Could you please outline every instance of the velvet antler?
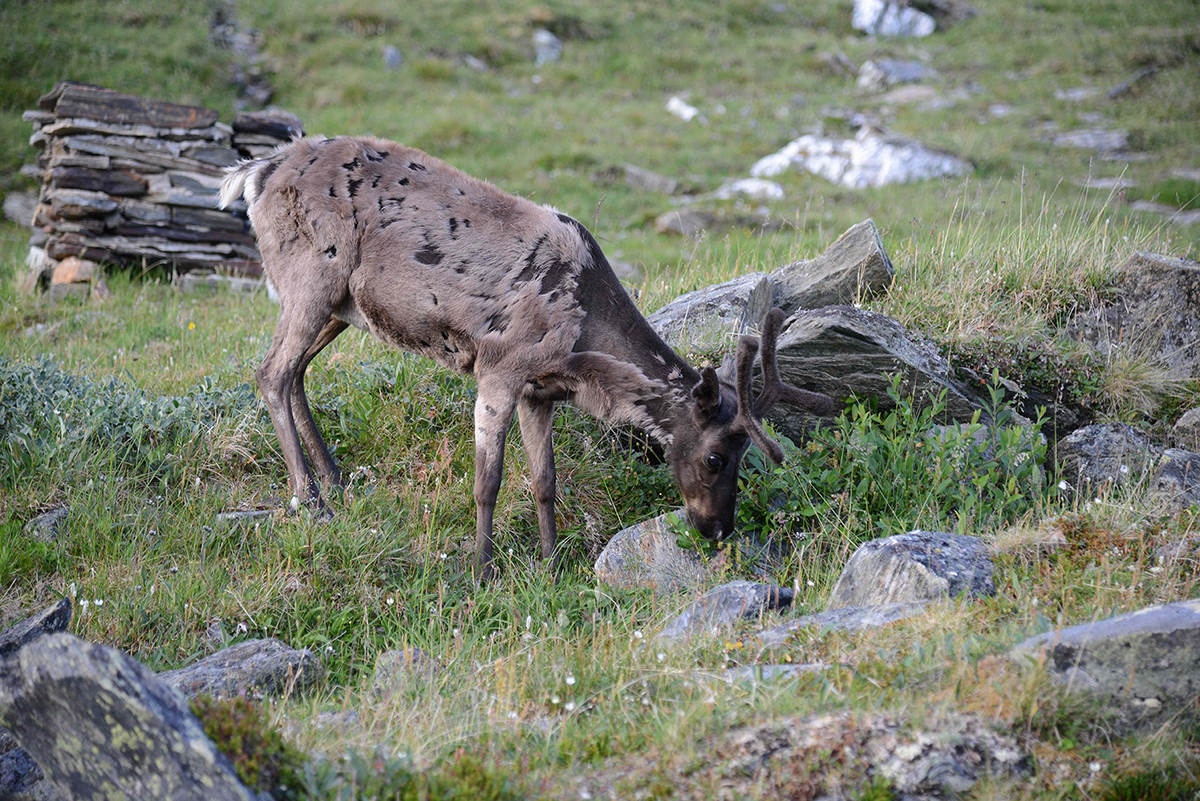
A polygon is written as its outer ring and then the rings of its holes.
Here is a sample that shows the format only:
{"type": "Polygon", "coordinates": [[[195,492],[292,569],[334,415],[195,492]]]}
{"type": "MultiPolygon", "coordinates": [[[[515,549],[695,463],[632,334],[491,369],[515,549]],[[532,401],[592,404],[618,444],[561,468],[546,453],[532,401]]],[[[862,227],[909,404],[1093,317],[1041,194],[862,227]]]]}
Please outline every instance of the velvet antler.
{"type": "Polygon", "coordinates": [[[781,401],[818,415],[827,414],[832,408],[832,400],[826,395],[805,390],[783,382],[779,373],[776,356],[777,338],[784,319],[782,310],[774,307],[764,318],[761,333],[761,364],[763,387],[757,399],[753,399],[751,387],[753,362],[760,349],[760,341],[750,336],[741,336],[736,358],[737,380],[738,416],[735,424],[740,424],[754,443],[776,464],[783,463],[783,450],[779,444],[767,436],[761,424],[762,418],[771,407],[781,401]]]}

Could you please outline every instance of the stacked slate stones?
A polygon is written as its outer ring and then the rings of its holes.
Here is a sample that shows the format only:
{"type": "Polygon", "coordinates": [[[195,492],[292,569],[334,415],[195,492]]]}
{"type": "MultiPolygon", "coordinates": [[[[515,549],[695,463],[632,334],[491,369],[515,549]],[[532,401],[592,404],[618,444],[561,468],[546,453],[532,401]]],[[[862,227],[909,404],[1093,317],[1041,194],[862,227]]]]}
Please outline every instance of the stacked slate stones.
{"type": "Polygon", "coordinates": [[[253,276],[261,274],[260,256],[240,201],[228,210],[217,209],[218,189],[225,169],[242,158],[259,156],[303,133],[299,118],[277,110],[237,114],[232,126],[219,122],[216,110],[147,99],[85,84],[63,82],[39,99],[39,108],[23,116],[35,129],[30,143],[41,149],[36,163],[42,180],[30,249],[28,290],[49,281],[52,290],[63,284],[95,282],[100,275],[97,263],[117,264],[142,269],[167,264],[179,273],[197,270],[253,276]]]}

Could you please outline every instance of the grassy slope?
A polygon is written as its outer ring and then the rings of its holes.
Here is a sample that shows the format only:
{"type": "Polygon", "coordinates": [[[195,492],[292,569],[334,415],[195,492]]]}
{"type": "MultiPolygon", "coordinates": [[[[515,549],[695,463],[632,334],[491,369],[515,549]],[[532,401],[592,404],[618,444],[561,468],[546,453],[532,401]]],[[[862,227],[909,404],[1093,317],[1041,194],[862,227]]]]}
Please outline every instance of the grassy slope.
{"type": "MultiPolygon", "coordinates": [[[[845,707],[920,710],[948,699],[1013,722],[1082,780],[1090,761],[1144,763],[1177,758],[1192,747],[1171,735],[1158,749],[1105,749],[1045,686],[980,660],[1043,626],[1194,594],[1194,576],[1187,564],[1152,573],[1154,546],[1192,531],[1190,520],[1164,522],[1117,504],[1093,508],[1069,526],[1032,514],[1004,533],[1012,540],[1064,528],[1072,547],[1052,560],[1016,545],[1001,559],[998,597],[868,638],[823,637],[793,642],[779,658],[852,664],[857,668],[758,692],[694,676],[758,658],[735,639],[674,654],[642,646],[679,601],[596,586],[589,561],[612,531],[676,503],[668,477],[615,447],[610,432],[568,409],[558,416],[560,521],[573,567],[554,585],[530,564],[536,528],[519,444],[513,445],[498,520],[505,580],[482,590],[470,583],[470,384],[350,332],[312,370],[311,391],[320,421],[355,481],[331,524],[289,518],[247,530],[212,525],[219,509],[282,505],[284,473],[260,410],[233,405],[166,459],[150,447],[140,462],[92,452],[8,466],[0,490],[0,604],[5,622],[63,592],[91,601],[73,625],[78,634],[127,649],[155,668],[174,667],[208,651],[204,633],[214,617],[234,636],[274,636],[322,651],[330,670],[327,691],[308,701],[276,707],[279,718],[342,705],[361,710],[361,729],[302,733],[305,746],[372,748],[379,741],[428,763],[477,754],[494,774],[526,774],[533,789],[594,768],[604,756],[636,761],[664,747],[686,754],[732,724],[845,707]],[[372,703],[362,691],[379,650],[419,645],[444,667],[432,687],[415,681],[390,703],[372,703]],[[34,511],[59,500],[76,510],[60,544],[28,547],[14,534],[34,511]]],[[[644,266],[641,301],[648,310],[685,289],[812,254],[866,215],[880,224],[897,267],[896,288],[875,306],[949,346],[1059,347],[1049,323],[1103,289],[1115,266],[1137,246],[1195,254],[1196,233],[1169,229],[1073,182],[1126,169],[1047,145],[1046,130],[1092,126],[1088,114],[1101,113],[1155,158],[1127,167],[1143,196],[1168,183],[1171,168],[1199,164],[1195,6],[1187,2],[978,3],[982,16],[922,42],[872,42],[850,32],[848,4],[602,2],[531,9],[520,3],[395,5],[357,0],[326,7],[277,0],[240,11],[265,34],[282,104],[323,134],[371,132],[416,144],[508,189],[557,206],[592,225],[609,254],[644,266]],[[872,109],[878,104],[824,65],[823,54],[838,50],[857,63],[869,57],[922,58],[937,69],[952,108],[881,111],[894,129],[968,157],[980,167],[975,179],[851,193],[800,173],[780,178],[789,196],[770,210],[794,225],[780,234],[717,233],[697,243],[656,235],[647,222],[671,207],[665,198],[592,177],[627,161],[711,190],[839,108],[872,109]],[[571,14],[587,37],[567,40],[563,62],[537,69],[529,59],[532,27],[571,14]],[[1105,90],[1148,64],[1162,69],[1127,100],[1058,101],[1054,89],[1088,85],[1105,90]],[[708,122],[684,124],[662,108],[674,93],[686,93],[708,122]],[[380,52],[390,42],[405,52],[404,67],[384,70],[380,52]],[[461,63],[465,53],[494,65],[481,74],[461,63]],[[995,102],[1015,109],[1002,119],[987,113],[995,102]]],[[[0,228],[0,355],[26,365],[49,353],[72,373],[114,377],[154,395],[186,394],[208,376],[218,401],[248,379],[271,334],[274,312],[263,297],[182,298],[166,285],[111,279],[116,298],[100,307],[47,307],[14,293],[24,238],[0,228]]],[[[0,53],[0,162],[7,173],[28,156],[20,113],[57,79],[71,78],[232,111],[225,56],[205,45],[207,4],[28,2],[0,9],[12,46],[0,53]]],[[[811,550],[774,568],[775,580],[799,587],[804,608],[818,608],[860,530],[843,517],[810,531],[811,550]]],[[[1070,796],[1069,781],[1038,792],[1070,796]]]]}

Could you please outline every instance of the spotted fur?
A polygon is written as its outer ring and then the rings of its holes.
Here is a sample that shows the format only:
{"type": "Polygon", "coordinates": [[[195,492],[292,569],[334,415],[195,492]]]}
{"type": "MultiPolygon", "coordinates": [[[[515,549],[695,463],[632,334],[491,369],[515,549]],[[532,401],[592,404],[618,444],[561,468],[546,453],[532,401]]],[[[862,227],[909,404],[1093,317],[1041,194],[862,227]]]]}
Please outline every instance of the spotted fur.
{"type": "Polygon", "coordinates": [[[491,573],[493,510],[501,478],[505,436],[515,413],[529,454],[544,559],[555,553],[554,464],[550,434],[554,402],[569,400],[602,419],[639,425],[666,446],[692,520],[709,537],[731,533],[738,464],[750,434],[733,426],[739,402],[733,382],[710,383],[659,338],[628,297],[591,234],[577,221],[550,208],[505,193],[422,152],[386,140],[366,138],[299,139],[265,159],[244,162],[230,169],[220,189],[223,207],[244,194],[263,257],[264,271],[281,302],[281,315],[270,350],[256,373],[288,465],[295,505],[303,500],[319,510],[325,508],[300,442],[321,481],[338,485],[341,476],[315,425],[304,394],[304,371],[312,358],[350,324],[477,380],[479,388],[475,412],[478,565],[485,576],[491,573]],[[680,461],[702,459],[716,447],[733,470],[698,474],[680,461]]]}

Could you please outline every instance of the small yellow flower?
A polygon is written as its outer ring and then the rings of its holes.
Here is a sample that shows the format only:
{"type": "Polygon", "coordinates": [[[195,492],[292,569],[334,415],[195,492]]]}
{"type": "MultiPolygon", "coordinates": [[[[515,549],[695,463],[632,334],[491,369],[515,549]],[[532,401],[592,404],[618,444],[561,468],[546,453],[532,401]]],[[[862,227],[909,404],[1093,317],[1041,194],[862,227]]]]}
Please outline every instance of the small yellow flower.
{"type": "Polygon", "coordinates": [[[188,330],[190,331],[195,329],[195,327],[196,327],[194,322],[189,322],[188,326],[188,330]]]}

